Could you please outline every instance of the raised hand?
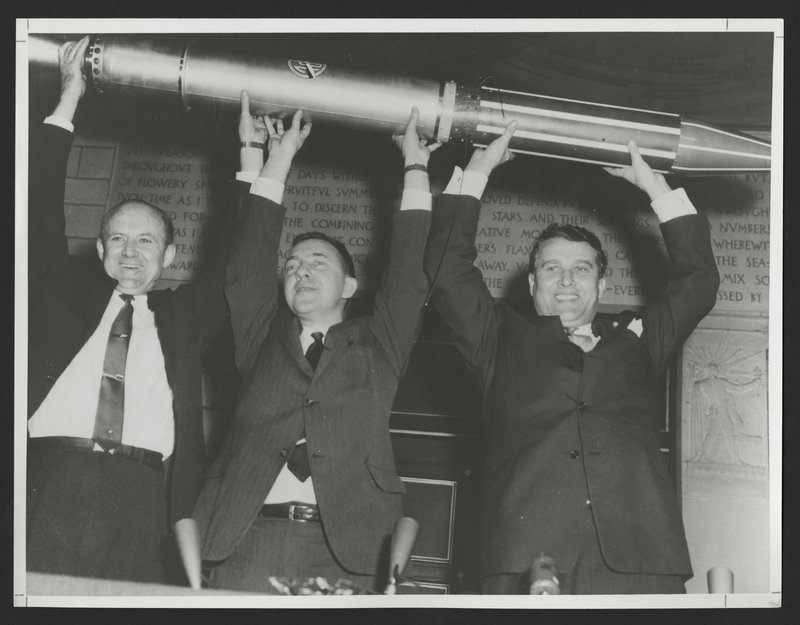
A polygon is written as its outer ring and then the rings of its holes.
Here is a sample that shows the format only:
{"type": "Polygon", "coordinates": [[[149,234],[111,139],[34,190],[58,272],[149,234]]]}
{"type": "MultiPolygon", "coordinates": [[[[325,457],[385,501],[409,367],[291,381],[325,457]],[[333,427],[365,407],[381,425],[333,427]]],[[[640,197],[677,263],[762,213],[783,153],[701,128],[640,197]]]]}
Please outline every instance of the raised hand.
{"type": "Polygon", "coordinates": [[[411,165],[418,164],[427,166],[431,153],[440,147],[441,143],[437,142],[429,143],[419,137],[417,131],[419,116],[419,111],[417,107],[413,107],[404,133],[393,135],[393,139],[395,143],[401,151],[403,155],[405,165],[411,165]]]}
{"type": "Polygon", "coordinates": [[[645,192],[650,197],[651,201],[663,195],[671,190],[663,175],[653,171],[647,163],[643,159],[635,142],[629,141],[628,146],[631,157],[631,165],[623,167],[602,167],[605,171],[614,176],[622,178],[633,184],[645,192]]]}
{"type": "Polygon", "coordinates": [[[273,122],[270,118],[266,124],[266,131],[268,138],[267,147],[269,155],[260,175],[266,177],[285,182],[294,157],[310,134],[312,125],[310,121],[303,122],[303,110],[298,110],[294,113],[289,129],[285,128],[283,120],[279,118],[273,122]]]}
{"type": "Polygon", "coordinates": [[[85,54],[89,40],[89,36],[85,36],[78,41],[66,42],[60,46],[58,52],[61,77],[61,98],[70,97],[78,100],[85,94],[86,83],[82,68],[85,54]]]}
{"type": "Polygon", "coordinates": [[[264,145],[267,138],[267,122],[264,116],[257,116],[251,115],[250,108],[249,93],[244,89],[240,95],[241,110],[239,120],[239,138],[241,142],[250,142],[264,145]]]}
{"type": "Polygon", "coordinates": [[[85,93],[86,87],[86,81],[82,70],[84,57],[89,41],[89,37],[85,36],[78,41],[66,42],[59,47],[58,53],[61,78],[61,92],[58,104],[52,114],[67,121],[72,122],[78,103],[85,93]]]}
{"type": "Polygon", "coordinates": [[[490,143],[486,148],[476,148],[473,153],[466,169],[483,173],[488,177],[497,166],[513,159],[515,155],[508,148],[511,139],[518,126],[517,120],[513,120],[507,124],[504,133],[490,143]]]}

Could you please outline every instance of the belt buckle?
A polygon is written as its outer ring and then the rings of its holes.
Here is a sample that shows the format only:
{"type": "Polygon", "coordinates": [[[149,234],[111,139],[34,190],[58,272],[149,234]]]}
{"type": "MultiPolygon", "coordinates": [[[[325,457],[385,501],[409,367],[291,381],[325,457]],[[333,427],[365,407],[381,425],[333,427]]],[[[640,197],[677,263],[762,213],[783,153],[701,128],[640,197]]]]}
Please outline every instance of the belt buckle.
{"type": "Polygon", "coordinates": [[[306,506],[299,504],[289,504],[288,513],[288,520],[296,522],[307,522],[310,520],[306,516],[308,510],[306,506]]]}

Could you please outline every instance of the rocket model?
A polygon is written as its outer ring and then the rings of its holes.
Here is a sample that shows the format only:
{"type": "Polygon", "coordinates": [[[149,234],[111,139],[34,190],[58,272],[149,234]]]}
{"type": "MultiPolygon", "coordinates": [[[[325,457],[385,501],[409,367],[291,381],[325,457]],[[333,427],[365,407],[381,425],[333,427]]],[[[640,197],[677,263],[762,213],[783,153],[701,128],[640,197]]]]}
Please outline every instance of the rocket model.
{"type": "MultiPolygon", "coordinates": [[[[229,51],[220,42],[203,44],[141,35],[98,35],[91,38],[85,61],[87,81],[97,92],[141,98],[179,98],[186,111],[199,107],[238,111],[240,91],[248,89],[253,114],[280,115],[300,109],[313,121],[392,133],[403,131],[412,105],[419,109],[419,136],[442,142],[468,142],[483,147],[503,132],[510,120],[518,120],[518,128],[509,146],[512,152],[611,166],[629,165],[628,141],[635,141],[648,164],[655,170],[695,176],[770,170],[770,143],[675,114],[485,87],[470,87],[455,82],[369,74],[315,60],[276,58],[254,53],[229,51]]],[[[29,35],[29,60],[32,68],[56,70],[58,66],[57,49],[63,39],[47,35],[29,35]]]]}

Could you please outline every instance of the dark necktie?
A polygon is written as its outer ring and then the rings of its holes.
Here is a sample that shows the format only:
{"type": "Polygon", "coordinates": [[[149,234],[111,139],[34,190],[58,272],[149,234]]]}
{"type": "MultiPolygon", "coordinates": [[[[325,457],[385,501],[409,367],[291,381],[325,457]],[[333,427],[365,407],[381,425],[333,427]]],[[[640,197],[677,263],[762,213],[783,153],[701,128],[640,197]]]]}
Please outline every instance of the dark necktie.
{"type": "MultiPolygon", "coordinates": [[[[308,459],[307,448],[306,443],[304,442],[295,446],[287,462],[287,466],[292,473],[303,483],[310,475],[310,467],[308,459]]],[[[308,348],[305,353],[305,357],[314,371],[316,368],[324,348],[323,343],[323,334],[320,332],[315,332],[311,335],[314,341],[308,348]]],[[[305,438],[305,431],[301,436],[305,438]]]]}
{"type": "Polygon", "coordinates": [[[121,443],[124,413],[124,385],[126,361],[132,326],[132,295],[120,294],[120,298],[125,302],[112,324],[105,353],[93,439],[106,451],[117,448],[121,443]]]}
{"type": "Polygon", "coordinates": [[[311,334],[314,341],[308,348],[305,353],[305,357],[311,366],[313,370],[316,370],[317,365],[324,349],[323,340],[323,333],[319,332],[315,332],[311,334]]]}

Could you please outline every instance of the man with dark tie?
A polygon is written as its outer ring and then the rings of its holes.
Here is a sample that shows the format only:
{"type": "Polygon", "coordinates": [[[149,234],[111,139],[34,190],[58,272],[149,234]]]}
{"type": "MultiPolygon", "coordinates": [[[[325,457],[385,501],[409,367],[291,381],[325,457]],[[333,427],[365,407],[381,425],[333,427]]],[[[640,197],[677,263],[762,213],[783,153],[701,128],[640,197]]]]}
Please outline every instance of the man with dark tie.
{"type": "Polygon", "coordinates": [[[206,467],[201,400],[201,357],[208,343],[224,326],[227,314],[222,283],[223,264],[212,265],[209,278],[171,290],[154,290],[156,281],[175,256],[172,221],[164,211],[143,201],[129,199],[111,208],[104,216],[96,246],[99,259],[69,255],[65,233],[64,201],[66,168],[72,140],[72,120],[86,85],[81,69],[88,39],[64,44],[59,51],[62,90],[56,109],[32,138],[29,187],[29,330],[26,566],[30,571],[155,582],[166,581],[165,552],[170,526],[191,514],[206,467]]]}
{"type": "Polygon", "coordinates": [[[488,443],[481,509],[483,591],[494,594],[528,593],[530,567],[541,554],[553,558],[564,594],[681,593],[692,571],[674,486],[660,453],[657,380],[672,356],[715,302],[719,279],[711,248],[708,221],[696,212],[682,189],[671,190],[662,175],[653,172],[630,143],[632,166],[608,171],[646,191],[661,225],[672,274],[664,293],[637,314],[627,312],[607,320],[594,318],[605,287],[606,256],[596,235],[579,226],[554,224],[544,230],[529,254],[529,288],[536,314],[522,314],[493,299],[474,264],[481,194],[493,169],[513,155],[506,149],[517,124],[511,121],[504,134],[483,150],[476,150],[464,172],[457,171],[435,208],[425,263],[433,288],[432,302],[450,327],[457,347],[476,376],[482,393],[488,443]]]}
{"type": "Polygon", "coordinates": [[[416,137],[418,113],[415,108],[403,137],[396,138],[405,159],[404,189],[400,209],[394,214],[389,261],[370,316],[347,317],[346,307],[357,286],[352,258],[339,240],[316,231],[297,236],[284,262],[281,299],[275,274],[285,211],[280,202],[292,159],[310,133],[310,124],[301,125],[302,113],[297,111],[286,130],[282,123],[251,116],[246,92],[242,94],[240,125],[243,169],[256,169],[262,156],[256,146],[268,141],[268,158],[253,182],[233,240],[226,287],[242,384],[237,408],[219,456],[210,467],[194,514],[200,528],[203,560],[212,567],[212,586],[255,592],[271,590],[268,577],[348,579],[365,588],[375,587],[381,549],[402,513],[403,484],[396,472],[388,425],[394,395],[420,326],[428,284],[422,269],[422,255],[429,227],[431,198],[426,167],[432,148],[416,137]]]}

